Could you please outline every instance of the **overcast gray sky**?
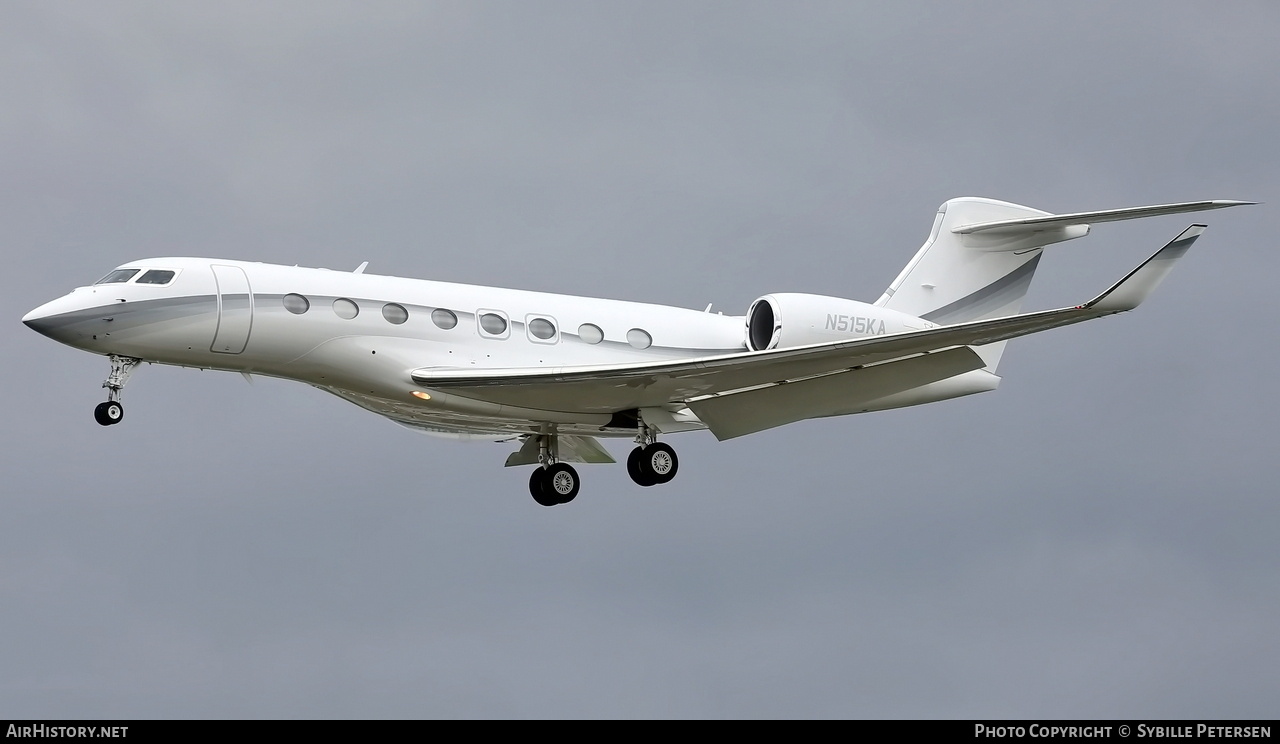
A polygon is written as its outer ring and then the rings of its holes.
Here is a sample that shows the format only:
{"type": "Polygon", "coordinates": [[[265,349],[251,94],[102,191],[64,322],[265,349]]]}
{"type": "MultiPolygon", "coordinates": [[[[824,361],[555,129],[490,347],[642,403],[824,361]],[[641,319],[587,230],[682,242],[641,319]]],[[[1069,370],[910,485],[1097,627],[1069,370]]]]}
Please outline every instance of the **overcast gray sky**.
{"type": "Polygon", "coordinates": [[[1280,110],[1280,5],[1273,2],[694,3],[687,2],[9,3],[0,4],[0,227],[8,288],[0,299],[5,409],[0,438],[0,717],[817,718],[914,717],[1275,717],[1280,603],[1275,294],[1280,110]],[[758,295],[791,290],[874,300],[921,244],[941,201],[968,194],[1066,212],[1210,198],[1262,200],[1263,206],[1096,226],[1088,239],[1047,249],[1027,309],[1073,304],[1092,296],[1195,220],[1210,229],[1141,310],[1012,342],[998,392],[918,408],[797,424],[720,444],[707,432],[671,437],[681,456],[680,477],[663,488],[639,489],[620,466],[583,466],[584,492],[572,505],[546,510],[527,496],[527,469],[500,467],[511,446],[425,438],[302,384],[154,366],[139,369],[126,389],[127,420],[106,430],[92,420],[107,362],[36,335],[18,322],[26,311],[137,257],[198,255],[350,269],[367,260],[370,272],[660,302],[741,314],[758,295]]]}

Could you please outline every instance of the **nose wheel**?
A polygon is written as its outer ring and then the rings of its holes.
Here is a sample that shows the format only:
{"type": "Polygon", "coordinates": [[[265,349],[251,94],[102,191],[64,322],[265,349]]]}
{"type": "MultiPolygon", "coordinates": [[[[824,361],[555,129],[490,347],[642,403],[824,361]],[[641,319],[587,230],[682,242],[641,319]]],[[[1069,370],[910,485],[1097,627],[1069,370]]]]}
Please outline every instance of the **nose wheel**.
{"type": "Polygon", "coordinates": [[[119,423],[123,417],[123,407],[118,401],[109,401],[98,404],[95,409],[94,414],[95,419],[100,425],[107,426],[119,423]]]}
{"type": "Polygon", "coordinates": [[[119,400],[123,388],[128,379],[141,360],[137,358],[110,355],[111,371],[102,386],[108,390],[108,400],[97,405],[94,412],[95,421],[104,427],[119,423],[123,417],[123,407],[119,400]]]}

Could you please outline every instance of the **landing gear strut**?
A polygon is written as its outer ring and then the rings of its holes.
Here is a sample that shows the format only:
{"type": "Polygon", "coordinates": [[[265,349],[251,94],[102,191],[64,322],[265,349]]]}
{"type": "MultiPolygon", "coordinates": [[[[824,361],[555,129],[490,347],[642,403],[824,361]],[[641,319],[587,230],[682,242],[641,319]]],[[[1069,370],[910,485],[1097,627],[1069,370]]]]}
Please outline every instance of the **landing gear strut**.
{"type": "Polygon", "coordinates": [[[543,506],[553,506],[570,502],[577,496],[580,488],[580,479],[575,469],[568,464],[556,461],[558,445],[557,436],[553,433],[538,434],[540,465],[531,473],[529,484],[530,493],[536,502],[543,506]]]}
{"type": "Polygon", "coordinates": [[[628,473],[634,482],[645,487],[667,483],[675,477],[678,469],[678,459],[674,449],[664,443],[656,441],[656,430],[640,421],[636,439],[637,447],[632,450],[628,457],[627,464],[628,473]]]}
{"type": "Polygon", "coordinates": [[[108,390],[108,401],[99,404],[95,409],[94,414],[95,419],[100,425],[107,426],[119,423],[123,417],[123,407],[120,401],[121,392],[129,377],[141,360],[137,358],[110,355],[111,371],[102,386],[108,390]]]}

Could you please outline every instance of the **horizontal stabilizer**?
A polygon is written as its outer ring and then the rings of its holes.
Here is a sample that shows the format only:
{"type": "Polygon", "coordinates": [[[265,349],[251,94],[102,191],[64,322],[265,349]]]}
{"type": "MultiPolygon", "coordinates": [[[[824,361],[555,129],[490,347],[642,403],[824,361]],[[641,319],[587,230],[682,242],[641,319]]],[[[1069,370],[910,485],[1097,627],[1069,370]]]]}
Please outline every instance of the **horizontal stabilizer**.
{"type": "Polygon", "coordinates": [[[1040,231],[1069,226],[1134,219],[1180,213],[1205,211],[1243,205],[1250,205],[1256,202],[1230,200],[1202,201],[1128,208],[983,222],[957,226],[950,231],[957,234],[990,233],[1016,233],[1040,231]]]}

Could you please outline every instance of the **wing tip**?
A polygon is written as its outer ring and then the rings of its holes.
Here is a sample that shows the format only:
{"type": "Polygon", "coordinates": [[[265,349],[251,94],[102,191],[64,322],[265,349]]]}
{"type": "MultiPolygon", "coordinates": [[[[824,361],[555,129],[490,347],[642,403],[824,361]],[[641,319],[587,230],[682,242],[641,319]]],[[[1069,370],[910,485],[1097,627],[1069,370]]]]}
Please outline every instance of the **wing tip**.
{"type": "Polygon", "coordinates": [[[1135,309],[1152,293],[1170,271],[1173,264],[1182,257],[1207,227],[1202,224],[1193,224],[1172,240],[1105,292],[1084,305],[1084,309],[1114,313],[1135,309]]]}

